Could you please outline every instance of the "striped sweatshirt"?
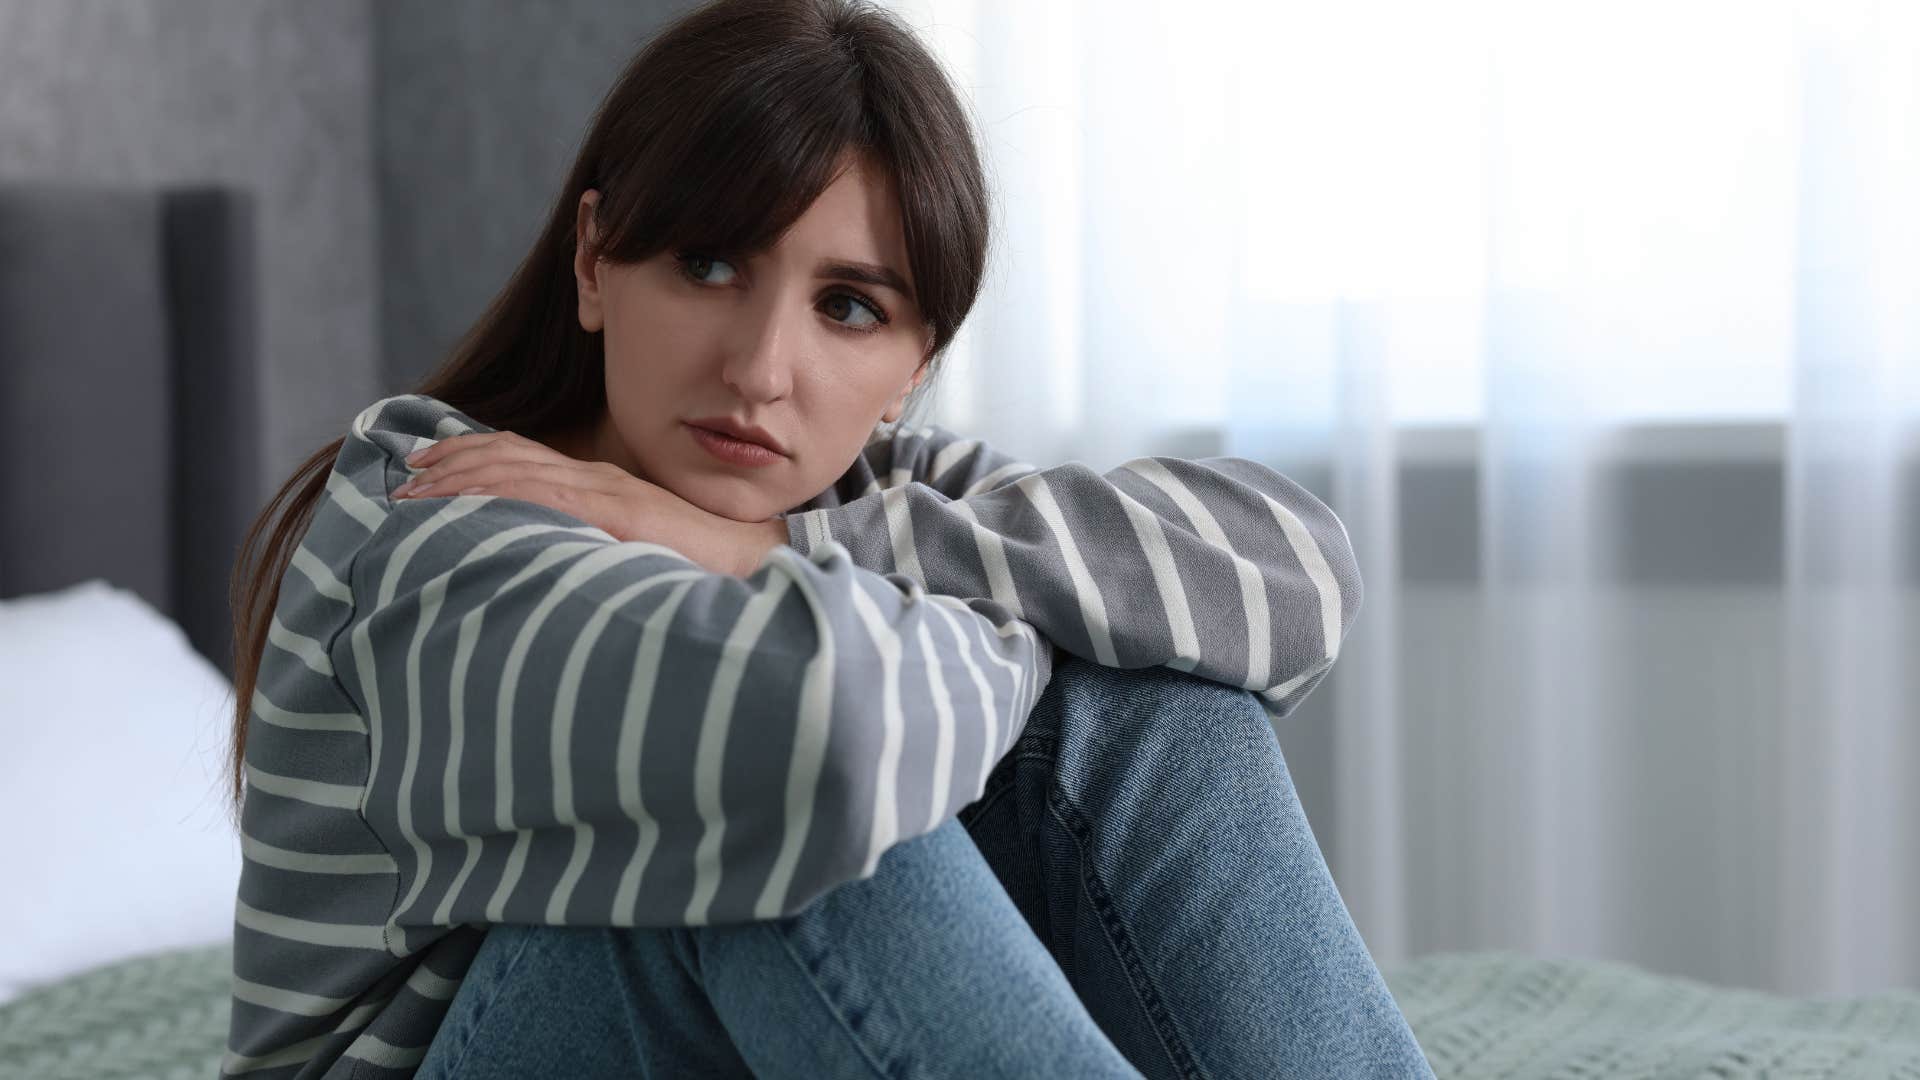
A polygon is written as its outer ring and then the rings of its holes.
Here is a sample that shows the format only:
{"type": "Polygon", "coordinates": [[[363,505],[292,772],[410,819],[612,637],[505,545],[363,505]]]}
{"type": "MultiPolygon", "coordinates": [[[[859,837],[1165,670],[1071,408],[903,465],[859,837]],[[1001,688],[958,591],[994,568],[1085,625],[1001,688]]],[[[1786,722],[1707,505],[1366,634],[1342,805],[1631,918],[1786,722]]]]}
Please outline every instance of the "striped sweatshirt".
{"type": "Polygon", "coordinates": [[[746,577],[711,572],[665,545],[624,540],[536,502],[484,495],[393,499],[412,451],[458,433],[494,430],[435,398],[411,394],[382,399],[355,416],[279,590],[248,718],[230,1033],[221,1075],[259,1078],[410,1076],[421,1060],[489,924],[647,927],[723,924],[791,916],[837,885],[871,876],[887,847],[930,832],[981,795],[989,772],[1016,740],[1061,651],[1120,669],[1163,665],[1254,692],[1273,718],[1287,715],[1323,678],[1360,603],[1360,584],[1346,530],[1325,505],[1290,479],[1247,459],[1138,457],[1102,474],[1078,461],[1041,469],[935,425],[902,429],[866,447],[834,486],[784,514],[789,538],[746,577]]]}

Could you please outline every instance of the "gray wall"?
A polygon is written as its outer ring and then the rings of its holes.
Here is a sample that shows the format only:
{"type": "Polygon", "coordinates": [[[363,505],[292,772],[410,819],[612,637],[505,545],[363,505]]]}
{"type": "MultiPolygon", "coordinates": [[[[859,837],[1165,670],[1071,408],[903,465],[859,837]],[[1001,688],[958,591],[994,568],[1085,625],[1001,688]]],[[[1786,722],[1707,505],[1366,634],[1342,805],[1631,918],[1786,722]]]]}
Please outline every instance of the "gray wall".
{"type": "Polygon", "coordinates": [[[647,36],[693,4],[687,0],[561,0],[537,4],[496,0],[461,4],[455,20],[441,0],[386,0],[373,8],[381,288],[380,327],[388,391],[399,392],[436,366],[506,282],[537,236],[602,95],[647,36]]]}
{"type": "Polygon", "coordinates": [[[210,181],[244,185],[257,197],[263,432],[268,451],[262,482],[277,486],[303,457],[340,433],[346,420],[376,395],[379,382],[369,7],[367,0],[267,4],[225,0],[0,0],[0,180],[147,184],[210,181]]]}
{"type": "Polygon", "coordinates": [[[264,353],[262,420],[269,458],[263,465],[262,503],[304,457],[335,436],[365,403],[407,387],[439,363],[509,277],[532,242],[602,95],[642,41],[694,1],[478,0],[455,7],[426,0],[329,0],[325,3],[236,0],[0,0],[0,180],[148,184],[207,181],[244,185],[259,198],[260,343],[264,353]]]}

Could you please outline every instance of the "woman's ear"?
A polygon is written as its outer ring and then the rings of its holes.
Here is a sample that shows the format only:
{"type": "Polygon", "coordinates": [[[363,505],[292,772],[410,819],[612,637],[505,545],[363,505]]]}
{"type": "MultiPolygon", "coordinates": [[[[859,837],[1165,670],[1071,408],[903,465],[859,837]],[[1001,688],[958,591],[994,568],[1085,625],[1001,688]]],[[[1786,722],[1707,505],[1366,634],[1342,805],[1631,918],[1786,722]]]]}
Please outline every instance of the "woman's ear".
{"type": "Polygon", "coordinates": [[[575,227],[575,250],[573,263],[578,295],[578,318],[583,329],[590,333],[599,332],[604,324],[598,268],[599,261],[597,251],[598,231],[593,219],[600,194],[594,189],[587,189],[582,195],[577,209],[575,227]]]}
{"type": "Polygon", "coordinates": [[[903,413],[905,400],[924,379],[929,371],[931,357],[924,359],[902,391],[889,405],[881,417],[884,422],[892,423],[898,420],[903,413]]]}

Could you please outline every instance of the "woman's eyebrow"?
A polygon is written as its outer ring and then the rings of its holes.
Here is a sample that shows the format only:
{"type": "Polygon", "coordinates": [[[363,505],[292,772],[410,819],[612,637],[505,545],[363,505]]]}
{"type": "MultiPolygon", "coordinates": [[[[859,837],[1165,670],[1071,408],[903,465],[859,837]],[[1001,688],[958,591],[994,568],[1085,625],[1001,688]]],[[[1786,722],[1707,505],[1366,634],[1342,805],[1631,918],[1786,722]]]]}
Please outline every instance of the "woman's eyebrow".
{"type": "Polygon", "coordinates": [[[913,300],[913,294],[904,278],[890,267],[845,260],[826,259],[816,266],[816,277],[851,280],[882,287],[890,288],[909,300],[913,300]]]}

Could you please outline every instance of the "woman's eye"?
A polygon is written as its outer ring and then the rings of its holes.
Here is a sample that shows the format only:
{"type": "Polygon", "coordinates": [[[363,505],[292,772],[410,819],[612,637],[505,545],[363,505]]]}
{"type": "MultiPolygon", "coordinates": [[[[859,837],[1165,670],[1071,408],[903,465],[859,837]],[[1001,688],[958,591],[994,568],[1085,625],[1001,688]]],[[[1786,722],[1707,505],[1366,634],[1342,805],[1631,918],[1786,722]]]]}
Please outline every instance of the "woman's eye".
{"type": "Polygon", "coordinates": [[[855,296],[844,293],[834,293],[823,302],[828,306],[828,315],[837,320],[842,320],[849,328],[866,330],[876,329],[886,321],[883,315],[871,305],[855,296]],[[850,315],[863,311],[868,318],[864,321],[843,321],[841,307],[846,309],[845,314],[850,315]]]}
{"type": "Polygon", "coordinates": [[[696,254],[683,254],[677,257],[681,264],[683,273],[698,282],[710,284],[724,284],[726,281],[715,281],[703,275],[715,265],[726,266],[731,274],[733,267],[724,261],[696,254]]]}
{"type": "MultiPolygon", "coordinates": [[[[823,302],[827,314],[848,329],[864,332],[877,331],[889,321],[886,311],[876,303],[856,293],[838,292],[828,296],[823,302]],[[865,319],[857,317],[864,312],[865,319]]],[[[735,268],[723,260],[695,253],[676,253],[677,272],[689,280],[702,285],[722,285],[731,283],[735,268]],[[722,280],[707,276],[717,266],[726,266],[728,276],[722,280]]]]}

